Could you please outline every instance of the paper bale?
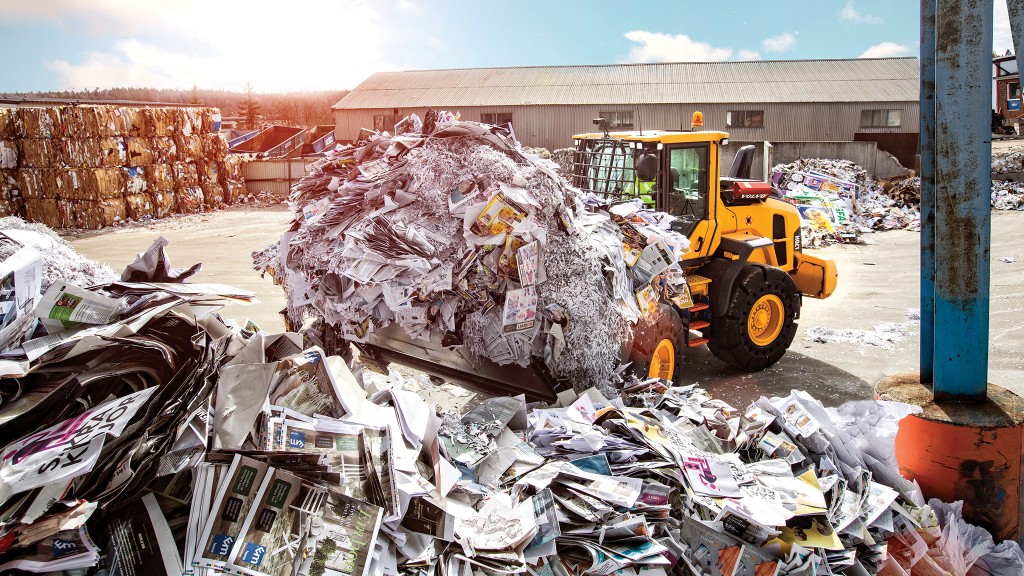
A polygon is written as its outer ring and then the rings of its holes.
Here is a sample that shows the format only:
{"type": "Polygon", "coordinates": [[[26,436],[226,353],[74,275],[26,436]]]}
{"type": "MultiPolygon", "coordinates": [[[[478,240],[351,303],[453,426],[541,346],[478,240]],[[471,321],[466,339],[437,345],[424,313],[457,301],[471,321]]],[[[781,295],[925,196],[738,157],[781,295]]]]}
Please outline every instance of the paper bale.
{"type": "Polygon", "coordinates": [[[64,165],[63,158],[62,145],[63,141],[59,139],[35,139],[22,139],[17,141],[21,159],[20,165],[29,168],[47,168],[64,165]]]}
{"type": "Polygon", "coordinates": [[[173,134],[173,120],[168,117],[168,109],[164,108],[147,108],[142,111],[144,120],[145,132],[145,136],[158,136],[165,137],[173,134]]]}
{"type": "Polygon", "coordinates": [[[18,167],[18,160],[19,154],[18,147],[15,141],[4,140],[0,140],[0,169],[14,169],[18,167]]]}
{"type": "Polygon", "coordinates": [[[97,108],[98,130],[100,136],[124,136],[129,134],[129,120],[120,107],[114,106],[102,106],[97,108]]]}
{"type": "Polygon", "coordinates": [[[183,159],[197,160],[203,157],[203,142],[201,136],[185,135],[178,135],[175,139],[179,156],[183,159]]]}
{"type": "Polygon", "coordinates": [[[23,196],[27,199],[33,199],[48,198],[55,199],[56,195],[47,195],[47,174],[45,170],[40,168],[23,168],[18,171],[18,184],[23,196]]]}
{"type": "Polygon", "coordinates": [[[15,111],[15,135],[19,138],[51,138],[60,136],[61,119],[59,109],[55,107],[21,107],[15,111]]]}
{"type": "Polygon", "coordinates": [[[148,183],[144,167],[123,167],[125,184],[124,190],[126,194],[141,194],[147,191],[148,187],[148,183]]]}
{"type": "Polygon", "coordinates": [[[175,183],[180,187],[189,187],[199,184],[199,178],[197,169],[195,164],[187,162],[177,162],[172,165],[174,174],[175,183]]]}
{"type": "Polygon", "coordinates": [[[226,201],[223,189],[219,183],[215,181],[211,182],[206,182],[200,185],[203,191],[204,201],[205,205],[209,208],[216,208],[226,203],[226,201]]]}
{"type": "Polygon", "coordinates": [[[163,218],[174,213],[175,207],[175,193],[173,189],[150,189],[148,193],[151,199],[151,204],[154,218],[163,218]]]}
{"type": "Polygon", "coordinates": [[[173,190],[175,186],[173,167],[169,164],[158,163],[147,166],[145,172],[149,190],[173,190]]]}
{"type": "Polygon", "coordinates": [[[208,160],[223,158],[228,152],[228,145],[225,137],[217,133],[210,133],[201,135],[203,156],[208,160]]]}
{"type": "Polygon", "coordinates": [[[127,125],[127,135],[133,137],[142,137],[145,133],[145,117],[140,108],[130,108],[126,107],[121,109],[125,116],[125,121],[127,125]]]}
{"type": "Polygon", "coordinates": [[[83,200],[58,200],[58,209],[64,221],[68,222],[70,227],[90,229],[99,229],[124,220],[128,216],[124,198],[109,198],[97,201],[83,200]]]}
{"type": "Polygon", "coordinates": [[[215,183],[219,181],[218,178],[217,164],[215,162],[197,161],[195,164],[200,183],[204,184],[209,183],[215,183]]]}
{"type": "Polygon", "coordinates": [[[125,139],[127,154],[126,164],[133,167],[138,166],[146,166],[154,163],[154,154],[151,140],[143,137],[129,137],[125,139]]]}
{"type": "Polygon", "coordinates": [[[15,137],[14,122],[13,118],[14,114],[13,109],[0,107],[0,140],[7,139],[11,139],[15,137]]]}
{"type": "Polygon", "coordinates": [[[136,194],[129,194],[125,196],[124,201],[128,218],[138,220],[145,218],[150,218],[154,216],[153,198],[148,193],[138,193],[136,194]]]}
{"type": "Polygon", "coordinates": [[[198,186],[194,185],[192,186],[178,186],[175,191],[175,211],[182,214],[186,214],[202,212],[204,207],[204,196],[203,189],[198,186]]]}
{"type": "Polygon", "coordinates": [[[26,217],[29,221],[42,223],[53,228],[62,228],[66,227],[65,223],[58,208],[57,199],[48,199],[34,198],[25,200],[25,211],[26,217]]]}
{"type": "Polygon", "coordinates": [[[123,138],[119,137],[109,137],[97,139],[96,146],[99,157],[94,165],[101,167],[119,167],[125,165],[127,161],[127,150],[123,138]]]}
{"type": "Polygon", "coordinates": [[[7,198],[21,197],[20,187],[18,181],[18,171],[10,169],[0,169],[0,197],[7,198]]]}
{"type": "Polygon", "coordinates": [[[97,120],[94,106],[72,106],[66,108],[62,116],[65,132],[75,138],[91,138],[99,136],[98,122],[97,120]]]}
{"type": "Polygon", "coordinates": [[[71,186],[64,194],[60,194],[61,198],[85,201],[97,201],[105,199],[122,197],[125,190],[125,174],[121,168],[97,168],[95,169],[82,169],[67,171],[72,179],[71,186]]]}
{"type": "Polygon", "coordinates": [[[153,137],[150,141],[153,158],[153,163],[171,163],[178,160],[177,144],[173,137],[165,136],[153,137]]]}

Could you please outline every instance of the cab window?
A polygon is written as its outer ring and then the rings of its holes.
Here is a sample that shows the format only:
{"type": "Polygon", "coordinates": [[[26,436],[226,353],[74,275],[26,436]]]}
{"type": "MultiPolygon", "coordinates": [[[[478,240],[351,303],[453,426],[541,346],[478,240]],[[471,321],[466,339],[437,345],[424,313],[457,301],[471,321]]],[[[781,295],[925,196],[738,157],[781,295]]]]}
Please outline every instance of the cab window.
{"type": "Polygon", "coordinates": [[[632,151],[626,148],[621,142],[609,141],[596,143],[591,150],[586,189],[606,198],[611,197],[620,197],[627,192],[634,178],[632,151]]]}
{"type": "Polygon", "coordinates": [[[706,145],[692,147],[673,147],[668,150],[668,163],[666,189],[666,211],[678,218],[672,225],[673,229],[688,235],[698,223],[706,218],[708,198],[708,181],[707,177],[708,149],[706,145]]]}

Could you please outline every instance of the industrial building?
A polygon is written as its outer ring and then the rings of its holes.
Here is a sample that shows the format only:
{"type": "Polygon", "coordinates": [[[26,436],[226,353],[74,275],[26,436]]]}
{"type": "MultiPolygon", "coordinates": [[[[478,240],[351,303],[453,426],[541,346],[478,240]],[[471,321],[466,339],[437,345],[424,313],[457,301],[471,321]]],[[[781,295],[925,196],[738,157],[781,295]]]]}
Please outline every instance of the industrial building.
{"type": "Polygon", "coordinates": [[[877,141],[879,148],[893,153],[905,165],[912,166],[917,143],[919,96],[919,67],[917,58],[629,64],[573,66],[490,68],[385,72],[373,74],[334,106],[338,141],[355,141],[361,128],[391,131],[394,124],[410,113],[422,114],[429,108],[458,111],[463,119],[499,124],[510,123],[522,144],[553,149],[572,145],[571,134],[595,130],[592,119],[604,116],[616,129],[688,129],[693,111],[703,111],[706,129],[727,130],[735,141],[808,142],[877,141]]]}

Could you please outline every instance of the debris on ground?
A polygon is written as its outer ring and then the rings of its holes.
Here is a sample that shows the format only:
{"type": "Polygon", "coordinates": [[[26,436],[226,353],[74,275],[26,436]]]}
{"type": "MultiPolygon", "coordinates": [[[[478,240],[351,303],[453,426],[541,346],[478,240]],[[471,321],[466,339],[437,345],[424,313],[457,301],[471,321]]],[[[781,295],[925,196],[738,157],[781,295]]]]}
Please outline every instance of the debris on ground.
{"type": "Polygon", "coordinates": [[[216,108],[192,107],[127,107],[108,105],[56,105],[0,108],[0,215],[15,215],[56,228],[78,228],[95,229],[120,223],[216,209],[233,203],[244,190],[240,156],[228,154],[228,143],[219,132],[220,115],[216,108]]]}
{"type": "Polygon", "coordinates": [[[657,312],[660,301],[690,297],[678,261],[690,246],[687,238],[669,229],[672,216],[644,208],[639,201],[609,207],[582,193],[555,172],[555,164],[522,150],[506,130],[431,112],[425,121],[409,116],[402,134],[375,133],[355,144],[340,146],[316,163],[292,191],[293,226],[276,247],[253,254],[257,270],[267,270],[286,287],[288,322],[299,327],[307,317],[320,318],[348,340],[365,342],[390,325],[400,325],[412,339],[447,341],[464,346],[476,358],[485,358],[500,365],[543,362],[555,377],[584,388],[608,379],[621,360],[619,347],[606,344],[630,341],[632,324],[657,312]]]}
{"type": "Polygon", "coordinates": [[[826,344],[833,343],[849,343],[858,344],[881,348],[888,351],[894,350],[896,344],[907,338],[913,326],[920,323],[920,311],[915,309],[907,312],[907,322],[899,323],[889,322],[881,323],[870,330],[860,329],[841,329],[819,326],[809,328],[805,334],[804,339],[809,341],[826,344]]]}
{"type": "Polygon", "coordinates": [[[424,400],[449,388],[422,377],[362,375],[358,366],[307,344],[298,334],[271,334],[221,318],[216,311],[227,302],[249,300],[252,294],[222,285],[181,283],[199,267],[173,269],[162,238],[124,270],[123,279],[85,289],[62,281],[31,297],[37,304],[26,312],[38,321],[7,347],[0,362],[0,571],[192,574],[230,573],[257,576],[439,574],[797,574],[1022,573],[1024,556],[1014,541],[996,544],[984,529],[965,523],[960,503],[926,502],[917,485],[900,477],[892,450],[899,420],[919,408],[869,399],[829,409],[805,392],[758,400],[741,411],[691,385],[616,377],[586,391],[562,393],[556,405],[528,404],[516,397],[469,398],[456,411],[424,400]]]}

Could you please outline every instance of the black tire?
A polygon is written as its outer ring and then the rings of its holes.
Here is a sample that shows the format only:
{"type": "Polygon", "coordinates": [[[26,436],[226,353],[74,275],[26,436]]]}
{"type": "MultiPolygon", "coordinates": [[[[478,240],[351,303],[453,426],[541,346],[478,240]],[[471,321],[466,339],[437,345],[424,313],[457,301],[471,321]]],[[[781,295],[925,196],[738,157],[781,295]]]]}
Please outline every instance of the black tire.
{"type": "Polygon", "coordinates": [[[800,296],[791,276],[776,267],[754,264],[745,266],[739,273],[729,298],[725,314],[712,319],[709,334],[708,348],[718,359],[750,372],[761,371],[778,361],[785,353],[795,336],[797,325],[795,320],[800,308],[800,296]],[[752,309],[760,302],[762,308],[780,303],[783,310],[778,320],[781,324],[776,335],[771,323],[761,334],[752,334],[748,324],[752,309]],[[759,336],[763,342],[754,341],[759,336]]]}
{"type": "Polygon", "coordinates": [[[641,320],[636,327],[632,348],[630,354],[631,364],[629,370],[642,380],[648,379],[654,354],[660,342],[667,340],[673,347],[671,374],[666,379],[678,384],[681,380],[683,353],[683,349],[686,345],[685,338],[683,334],[682,322],[677,311],[673,308],[665,304],[661,304],[653,317],[649,320],[641,320]]]}

